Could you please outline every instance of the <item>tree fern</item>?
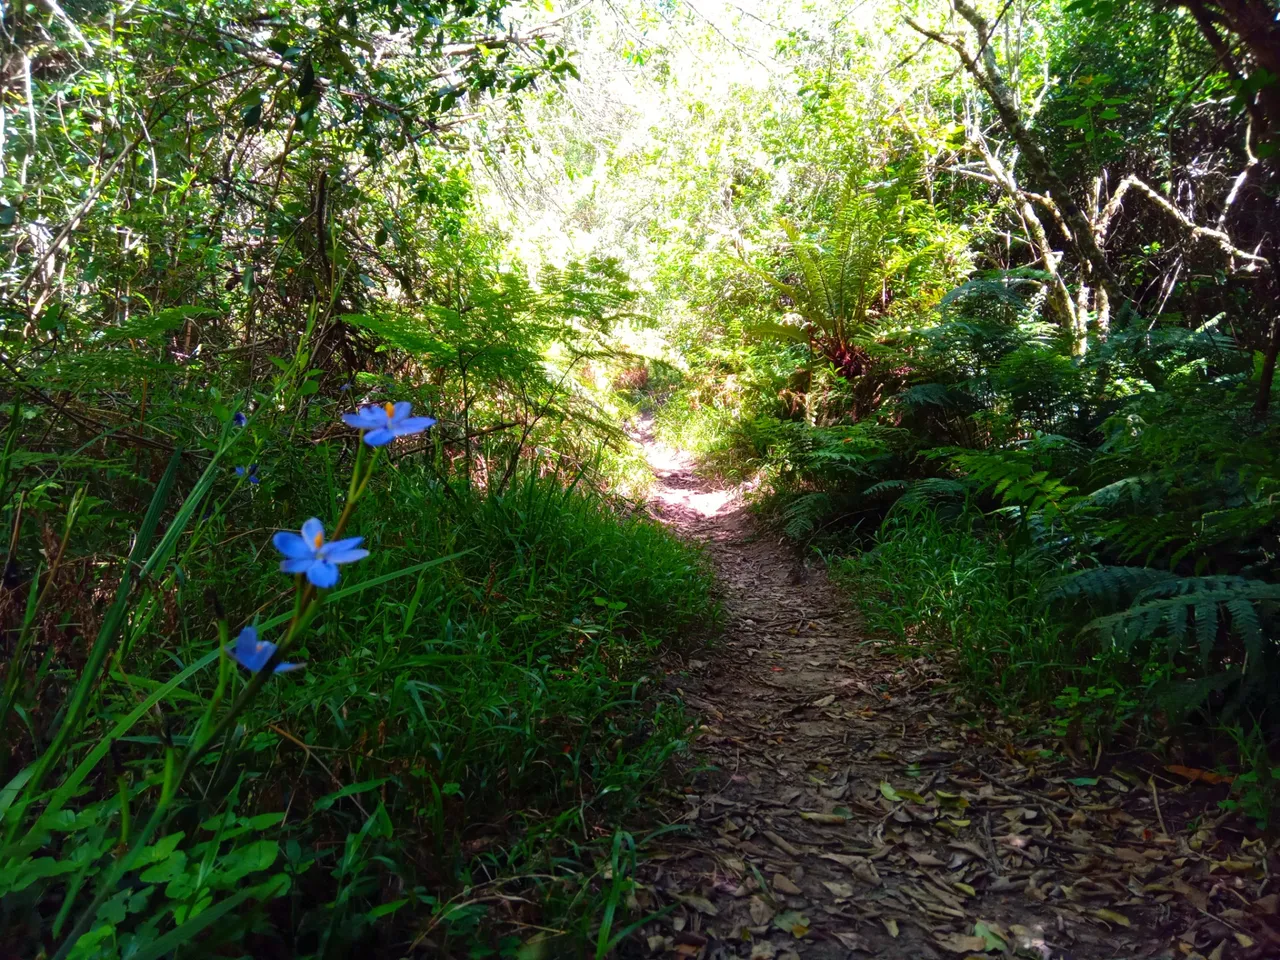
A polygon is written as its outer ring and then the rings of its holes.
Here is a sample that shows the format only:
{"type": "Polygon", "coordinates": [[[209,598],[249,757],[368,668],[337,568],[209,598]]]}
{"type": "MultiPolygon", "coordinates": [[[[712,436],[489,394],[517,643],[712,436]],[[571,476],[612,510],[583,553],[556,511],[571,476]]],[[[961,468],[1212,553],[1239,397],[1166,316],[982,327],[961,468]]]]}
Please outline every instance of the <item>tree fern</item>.
{"type": "MultiPolygon", "coordinates": [[[[930,205],[911,196],[910,183],[904,180],[874,187],[865,185],[858,171],[850,176],[830,221],[820,233],[808,235],[790,220],[781,223],[798,276],[794,281],[780,280],[767,270],[755,272],[793,303],[809,341],[838,364],[860,340],[864,340],[901,302],[927,309],[968,266],[961,233],[938,217],[930,205]]],[[[797,329],[784,324],[755,324],[751,329],[761,335],[794,339],[797,329]]]]}
{"type": "Polygon", "coordinates": [[[972,487],[963,481],[944,477],[934,477],[915,481],[891,507],[890,516],[903,510],[934,506],[942,502],[962,500],[972,494],[972,487]]]}

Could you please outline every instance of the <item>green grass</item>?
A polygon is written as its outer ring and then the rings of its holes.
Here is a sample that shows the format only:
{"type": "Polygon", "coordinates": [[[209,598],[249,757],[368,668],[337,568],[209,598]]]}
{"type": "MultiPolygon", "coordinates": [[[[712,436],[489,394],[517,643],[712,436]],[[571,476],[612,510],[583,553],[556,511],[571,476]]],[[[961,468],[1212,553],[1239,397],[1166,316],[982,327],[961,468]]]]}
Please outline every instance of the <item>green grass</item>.
{"type": "Polygon", "coordinates": [[[1011,565],[1008,544],[979,514],[966,510],[944,514],[928,506],[896,511],[884,525],[873,547],[864,552],[832,561],[832,571],[837,580],[858,598],[869,627],[917,656],[921,651],[949,662],[975,699],[1014,714],[1038,710],[1067,717],[1089,711],[1091,725],[1114,725],[1127,719],[1128,713],[1086,697],[1068,705],[1061,700],[1068,689],[1101,691],[1118,683],[1119,665],[1114,657],[1080,641],[1041,599],[1046,580],[1056,571],[1044,560],[1021,558],[1011,565]]]}
{"type": "MultiPolygon", "coordinates": [[[[583,482],[522,471],[502,496],[442,484],[425,464],[407,461],[379,473],[352,516],[348,533],[363,535],[371,557],[343,569],[343,580],[290,660],[306,659],[307,670],[273,677],[230,732],[196,765],[159,830],[97,912],[74,956],[161,955],[164,944],[199,937],[199,950],[336,957],[369,943],[402,950],[420,936],[435,949],[508,956],[540,926],[562,931],[565,944],[592,940],[614,891],[593,865],[642,791],[685,744],[687,718],[656,682],[663,652],[698,642],[715,621],[705,558],[625,502],[609,499],[583,482]]],[[[215,610],[224,609],[232,634],[257,615],[264,640],[280,640],[293,581],[278,572],[269,529],[336,514],[341,467],[327,446],[260,450],[262,486],[249,488],[220,473],[179,539],[171,577],[129,594],[126,622],[66,757],[22,818],[11,802],[59,717],[46,704],[77,677],[77,658],[54,648],[20,699],[14,793],[0,796],[19,845],[4,850],[12,867],[0,910],[1,942],[22,956],[55,951],[123,848],[157,807],[169,755],[186,747],[217,684],[215,610]],[[35,820],[71,767],[85,761],[89,771],[56,817],[35,820]],[[177,675],[183,678],[139,713],[138,703],[177,675]],[[90,753],[123,718],[124,728],[109,750],[90,753]]],[[[83,520],[78,540],[104,552],[73,565],[108,583],[118,559],[105,554],[131,516],[103,509],[83,520]]],[[[191,487],[185,470],[175,485],[174,503],[191,487]]],[[[89,612],[67,605],[63,620],[89,612]]]]}
{"type": "Polygon", "coordinates": [[[1176,654],[1160,643],[1124,651],[1085,632],[1060,603],[1046,602],[1059,571],[1048,558],[1034,554],[1011,559],[1007,540],[981,515],[969,509],[946,512],[922,505],[893,511],[871,549],[831,560],[832,575],[859,601],[869,628],[907,656],[930,656],[946,664],[970,702],[994,710],[1016,728],[1092,757],[1101,748],[1132,745],[1160,753],[1168,736],[1178,732],[1197,759],[1173,761],[1217,767],[1232,760],[1238,773],[1232,795],[1220,803],[1266,827],[1280,813],[1280,767],[1272,761],[1263,715],[1226,711],[1220,701],[1206,704],[1204,690],[1221,689],[1186,650],[1176,654]]]}

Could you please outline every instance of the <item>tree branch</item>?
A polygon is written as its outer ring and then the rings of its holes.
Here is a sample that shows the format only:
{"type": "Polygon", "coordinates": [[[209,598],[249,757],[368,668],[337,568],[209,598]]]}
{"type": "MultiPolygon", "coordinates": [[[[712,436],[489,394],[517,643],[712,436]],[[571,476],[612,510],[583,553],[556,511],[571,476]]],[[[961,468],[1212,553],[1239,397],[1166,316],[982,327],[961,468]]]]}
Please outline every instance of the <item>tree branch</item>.
{"type": "Polygon", "coordinates": [[[1193,240],[1205,240],[1220,248],[1229,258],[1242,260],[1247,265],[1241,268],[1243,272],[1255,272],[1269,267],[1271,263],[1266,258],[1236,247],[1227,234],[1220,230],[1198,225],[1161,194],[1133,174],[1123,179],[1103,210],[1098,225],[1100,239],[1104,238],[1112,220],[1120,211],[1123,199],[1130,188],[1134,188],[1145,195],[1162,210],[1179,223],[1190,235],[1193,240]]]}

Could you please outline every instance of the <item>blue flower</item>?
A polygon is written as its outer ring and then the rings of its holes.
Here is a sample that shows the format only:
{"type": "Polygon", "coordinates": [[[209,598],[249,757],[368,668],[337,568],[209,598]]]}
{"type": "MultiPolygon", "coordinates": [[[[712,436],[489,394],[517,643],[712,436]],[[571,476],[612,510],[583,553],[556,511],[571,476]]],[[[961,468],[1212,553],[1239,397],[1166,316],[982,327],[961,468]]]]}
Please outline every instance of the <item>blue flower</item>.
{"type": "Polygon", "coordinates": [[[432,417],[411,416],[411,403],[402,401],[394,404],[389,402],[383,405],[366,405],[353,414],[343,414],[342,418],[348,425],[364,431],[363,439],[366,444],[375,447],[385,445],[395,438],[421,433],[437,423],[432,417]]]}
{"type": "Polygon", "coordinates": [[[236,427],[244,427],[247,423],[247,416],[242,412],[236,412],[233,417],[233,422],[236,427]]]}
{"type": "Polygon", "coordinates": [[[243,466],[237,466],[233,469],[237,477],[246,478],[250,484],[255,485],[259,484],[260,479],[257,475],[258,466],[255,462],[247,468],[243,466]]]}
{"type": "Polygon", "coordinates": [[[348,392],[353,388],[353,384],[348,382],[343,384],[340,388],[340,392],[344,393],[348,392]]]}
{"type": "MultiPolygon", "coordinates": [[[[226,652],[241,665],[252,672],[259,672],[267,663],[277,648],[275,644],[260,640],[254,627],[248,626],[241,631],[236,640],[234,646],[226,648],[226,652]]],[[[275,666],[273,672],[278,673],[301,669],[306,665],[301,662],[281,662],[275,666]]]]}
{"type": "Polygon", "coordinates": [[[367,556],[369,551],[357,548],[364,538],[354,537],[326,543],[324,539],[324,530],[320,520],[312,517],[303,524],[300,534],[289,531],[278,531],[273,538],[274,545],[286,558],[279,567],[285,573],[304,574],[312,585],[325,589],[333,587],[339,579],[338,565],[357,561],[367,556]]]}

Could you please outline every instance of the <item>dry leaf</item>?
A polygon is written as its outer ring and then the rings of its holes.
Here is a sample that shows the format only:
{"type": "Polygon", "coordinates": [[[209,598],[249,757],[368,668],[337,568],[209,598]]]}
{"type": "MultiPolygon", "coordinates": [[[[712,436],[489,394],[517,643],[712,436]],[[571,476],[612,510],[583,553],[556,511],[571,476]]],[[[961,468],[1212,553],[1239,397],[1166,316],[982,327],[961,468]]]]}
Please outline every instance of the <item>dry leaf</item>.
{"type": "Polygon", "coordinates": [[[1257,864],[1252,861],[1229,858],[1222,861],[1210,861],[1210,873],[1220,868],[1231,873],[1244,873],[1249,872],[1257,868],[1257,864]]]}
{"type": "Polygon", "coordinates": [[[1203,891],[1188,884],[1184,881],[1175,877],[1172,881],[1172,886],[1174,890],[1188,900],[1197,910],[1204,912],[1208,910],[1209,902],[1208,895],[1203,891]]]}
{"type": "Polygon", "coordinates": [[[863,863],[856,864],[850,868],[854,876],[861,881],[873,887],[880,886],[882,881],[874,865],[870,861],[863,863]]]}
{"type": "Polygon", "coordinates": [[[927,852],[908,851],[908,855],[918,864],[922,866],[941,867],[945,866],[944,862],[931,854],[927,852]]]}
{"type": "Polygon", "coordinates": [[[850,932],[834,932],[834,935],[846,949],[860,951],[868,953],[872,953],[872,948],[869,942],[859,934],[850,932]]]}
{"type": "Polygon", "coordinates": [[[856,864],[866,862],[866,858],[861,856],[841,854],[835,854],[827,853],[821,855],[822,859],[827,859],[847,867],[851,867],[856,864]]]}
{"type": "Polygon", "coordinates": [[[982,860],[986,859],[987,855],[985,851],[975,843],[967,841],[953,841],[948,843],[949,848],[966,852],[982,860]]]}
{"type": "Polygon", "coordinates": [[[750,960],[773,960],[777,953],[776,947],[771,943],[767,941],[759,941],[753,944],[750,955],[750,960]]]}
{"type": "Polygon", "coordinates": [[[847,823],[849,818],[832,813],[800,812],[799,815],[803,820],[825,824],[839,825],[847,823]]]}
{"type": "Polygon", "coordinates": [[[676,894],[676,898],[688,906],[692,907],[699,912],[705,915],[714,917],[718,915],[718,909],[708,900],[704,897],[698,895],[686,894],[676,894]]]}
{"type": "Polygon", "coordinates": [[[1165,770],[1192,781],[1200,781],[1208,784],[1231,783],[1235,780],[1233,776],[1215,773],[1210,771],[1178,765],[1165,765],[1165,770]]]}
{"type": "Polygon", "coordinates": [[[772,879],[772,886],[777,891],[789,895],[801,895],[802,891],[799,887],[783,874],[776,874],[772,879]]]}
{"type": "Polygon", "coordinates": [[[854,892],[852,886],[848,884],[834,881],[822,881],[823,884],[834,896],[847,898],[852,897],[854,892]]]}
{"type": "Polygon", "coordinates": [[[890,936],[896,939],[899,935],[899,929],[897,921],[892,918],[882,918],[882,923],[890,936]]]}
{"type": "Polygon", "coordinates": [[[753,896],[749,902],[749,910],[752,921],[755,926],[762,926],[769,923],[772,919],[775,912],[764,899],[758,896],[753,896]]]}
{"type": "Polygon", "coordinates": [[[1089,912],[1097,918],[1126,927],[1131,927],[1131,921],[1124,915],[1114,911],[1106,909],[1095,909],[1089,912]]]}
{"type": "Polygon", "coordinates": [[[1280,895],[1274,894],[1269,894],[1256,901],[1253,905],[1253,909],[1257,912],[1266,915],[1273,915],[1280,912],[1280,895]]]}
{"type": "Polygon", "coordinates": [[[835,700],[835,695],[831,694],[823,697],[809,705],[813,707],[823,708],[831,705],[835,700]]]}
{"type": "Polygon", "coordinates": [[[801,851],[788,841],[773,831],[765,830],[761,834],[790,856],[797,857],[801,855],[801,851]]]}
{"type": "Polygon", "coordinates": [[[957,934],[934,935],[937,941],[945,950],[959,954],[981,953],[986,950],[986,943],[983,937],[955,933],[957,934]]]}

